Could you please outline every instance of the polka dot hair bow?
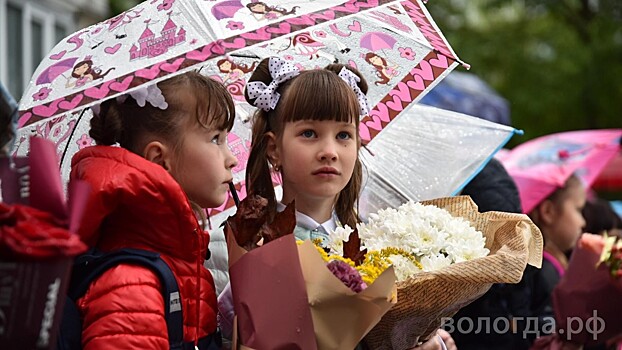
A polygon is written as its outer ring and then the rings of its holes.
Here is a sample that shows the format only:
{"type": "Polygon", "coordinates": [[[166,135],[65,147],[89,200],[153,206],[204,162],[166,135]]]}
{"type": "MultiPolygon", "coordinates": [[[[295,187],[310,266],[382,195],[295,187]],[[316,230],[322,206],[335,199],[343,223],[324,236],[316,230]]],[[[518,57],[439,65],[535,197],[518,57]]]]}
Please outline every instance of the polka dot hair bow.
{"type": "Polygon", "coordinates": [[[276,91],[279,85],[296,76],[301,72],[292,64],[278,57],[271,57],[269,60],[269,71],[272,78],[271,84],[267,85],[262,82],[258,81],[249,82],[246,86],[247,92],[250,99],[255,99],[254,106],[267,112],[271,109],[275,109],[281,95],[276,91]]]}
{"type": "Polygon", "coordinates": [[[368,100],[365,94],[361,90],[358,85],[358,82],[360,82],[360,78],[354,73],[345,67],[343,67],[338,75],[343,80],[352,88],[356,95],[359,102],[360,108],[360,116],[368,115],[370,109],[368,100]]]}

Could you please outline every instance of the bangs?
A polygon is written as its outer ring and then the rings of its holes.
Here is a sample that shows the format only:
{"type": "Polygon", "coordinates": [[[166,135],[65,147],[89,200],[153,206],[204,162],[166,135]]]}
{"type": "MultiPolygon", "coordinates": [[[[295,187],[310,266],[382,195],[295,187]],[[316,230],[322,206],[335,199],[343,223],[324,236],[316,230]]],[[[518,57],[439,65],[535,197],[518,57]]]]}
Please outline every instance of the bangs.
{"type": "Polygon", "coordinates": [[[300,76],[294,79],[282,98],[278,118],[287,122],[291,122],[303,120],[328,120],[347,123],[358,122],[360,115],[360,107],[354,91],[337,75],[333,72],[324,70],[310,70],[301,72],[300,76]]]}
{"type": "Polygon", "coordinates": [[[196,117],[199,124],[204,127],[210,129],[223,130],[230,131],[233,126],[235,118],[235,107],[231,96],[223,85],[197,73],[202,78],[190,80],[195,93],[196,109],[196,117]],[[204,93],[207,89],[207,99],[204,93]],[[202,94],[199,96],[198,92],[202,94]]]}

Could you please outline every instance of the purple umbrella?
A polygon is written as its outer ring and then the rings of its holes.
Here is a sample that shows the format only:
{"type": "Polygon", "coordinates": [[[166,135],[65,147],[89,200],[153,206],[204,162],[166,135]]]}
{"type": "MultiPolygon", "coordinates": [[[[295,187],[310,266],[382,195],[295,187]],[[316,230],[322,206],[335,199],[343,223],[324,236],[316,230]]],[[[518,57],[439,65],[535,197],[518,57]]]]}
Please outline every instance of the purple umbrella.
{"type": "Polygon", "coordinates": [[[373,51],[381,50],[386,49],[393,49],[394,46],[397,40],[393,37],[387,34],[380,32],[371,32],[362,36],[360,42],[360,47],[373,51]]]}
{"type": "Polygon", "coordinates": [[[238,10],[244,7],[239,0],[232,0],[228,1],[221,2],[213,6],[211,10],[214,17],[219,20],[226,18],[232,18],[238,10]]]}
{"type": "Polygon", "coordinates": [[[78,58],[79,57],[72,57],[74,58],[69,58],[58,62],[48,67],[40,74],[36,80],[36,85],[51,83],[53,80],[66,71],[72,68],[78,58]]]}

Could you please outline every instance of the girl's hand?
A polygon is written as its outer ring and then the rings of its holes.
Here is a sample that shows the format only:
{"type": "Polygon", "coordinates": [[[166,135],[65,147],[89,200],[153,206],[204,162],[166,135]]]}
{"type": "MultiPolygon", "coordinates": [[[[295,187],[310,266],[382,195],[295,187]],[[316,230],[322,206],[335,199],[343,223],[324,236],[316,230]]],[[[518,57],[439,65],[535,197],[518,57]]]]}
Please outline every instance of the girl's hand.
{"type": "Polygon", "coordinates": [[[427,341],[410,349],[414,350],[458,350],[453,339],[449,333],[441,329],[437,330],[437,335],[431,338],[427,341]]]}
{"type": "Polygon", "coordinates": [[[447,350],[457,350],[457,347],[455,342],[451,336],[450,333],[443,329],[438,329],[437,333],[441,338],[445,344],[447,350]]]}

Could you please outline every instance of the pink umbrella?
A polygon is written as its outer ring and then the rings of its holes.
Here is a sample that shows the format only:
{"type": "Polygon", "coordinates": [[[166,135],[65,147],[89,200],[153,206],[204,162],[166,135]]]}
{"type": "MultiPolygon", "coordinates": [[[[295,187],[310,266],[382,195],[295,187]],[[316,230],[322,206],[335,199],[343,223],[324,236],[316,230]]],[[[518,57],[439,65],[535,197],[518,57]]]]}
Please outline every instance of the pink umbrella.
{"type": "Polygon", "coordinates": [[[373,51],[381,50],[386,49],[392,49],[397,41],[394,37],[385,33],[379,32],[371,32],[362,36],[360,40],[360,47],[373,51]]]}
{"type": "Polygon", "coordinates": [[[50,83],[60,75],[68,70],[72,68],[78,57],[71,58],[65,59],[48,67],[37,77],[36,82],[37,85],[45,84],[50,83]]]}
{"type": "Polygon", "coordinates": [[[622,152],[619,152],[609,164],[605,168],[599,176],[595,180],[592,187],[597,190],[622,191],[622,152]]]}
{"type": "Polygon", "coordinates": [[[562,187],[567,179],[573,174],[579,177],[586,187],[590,186],[608,163],[620,150],[620,141],[622,137],[622,129],[605,129],[603,130],[592,130],[576,131],[553,134],[531,140],[513,149],[502,161],[508,172],[514,179],[518,187],[524,213],[529,213],[542,201],[557,189],[562,187]]]}

